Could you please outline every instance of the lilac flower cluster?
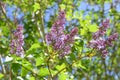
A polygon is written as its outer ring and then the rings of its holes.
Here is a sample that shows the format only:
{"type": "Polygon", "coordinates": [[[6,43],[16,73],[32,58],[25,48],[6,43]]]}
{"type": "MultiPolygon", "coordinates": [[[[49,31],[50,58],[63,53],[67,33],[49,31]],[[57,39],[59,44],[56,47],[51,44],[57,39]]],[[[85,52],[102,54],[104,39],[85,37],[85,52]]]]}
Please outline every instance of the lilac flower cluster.
{"type": "Polygon", "coordinates": [[[93,34],[93,41],[92,39],[89,43],[89,47],[93,48],[94,49],[95,49],[101,53],[104,58],[108,53],[107,47],[110,46],[114,45],[113,44],[112,42],[116,40],[117,40],[118,36],[118,33],[115,33],[111,35],[105,39],[104,36],[106,32],[107,28],[109,28],[109,20],[105,20],[107,21],[102,22],[102,26],[100,27],[98,31],[93,34]]]}
{"type": "Polygon", "coordinates": [[[23,38],[24,40],[23,30],[23,26],[22,25],[18,25],[16,31],[14,33],[13,38],[10,45],[10,53],[13,53],[17,55],[22,57],[24,55],[23,44],[24,46],[24,42],[23,38]]]}
{"type": "Polygon", "coordinates": [[[78,30],[78,28],[74,27],[76,28],[73,28],[69,34],[65,34],[64,31],[65,17],[65,12],[64,11],[60,11],[59,14],[58,18],[52,26],[51,28],[51,32],[47,34],[46,35],[46,40],[47,44],[52,45],[53,49],[60,54],[61,57],[65,56],[65,55],[70,53],[71,49],[71,44],[73,44],[74,40],[74,36],[77,34],[78,30]]]}

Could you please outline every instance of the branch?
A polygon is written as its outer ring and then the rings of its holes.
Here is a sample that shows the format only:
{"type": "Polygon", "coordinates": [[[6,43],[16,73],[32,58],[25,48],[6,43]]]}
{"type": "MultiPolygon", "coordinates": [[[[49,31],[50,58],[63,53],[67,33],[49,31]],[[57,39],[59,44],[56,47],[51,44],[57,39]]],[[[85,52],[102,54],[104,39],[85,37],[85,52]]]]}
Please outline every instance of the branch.
{"type": "Polygon", "coordinates": [[[88,74],[86,73],[81,69],[80,70],[86,78],[86,80],[90,80],[88,74]]]}
{"type": "Polygon", "coordinates": [[[10,21],[6,14],[6,12],[2,4],[2,2],[0,2],[0,7],[2,11],[2,12],[6,19],[6,22],[8,25],[11,33],[12,29],[12,24],[9,23],[10,21]]]}
{"type": "MultiPolygon", "coordinates": [[[[38,27],[38,29],[41,33],[42,32],[43,43],[45,44],[46,40],[45,41],[45,36],[44,25],[44,21],[42,12],[42,8],[41,1],[39,2],[40,8],[39,12],[40,10],[40,16],[41,24],[41,28],[38,27]]],[[[49,62],[50,58],[50,54],[49,57],[47,61],[47,64],[50,75],[50,78],[53,79],[52,74],[50,70],[49,62]]],[[[48,53],[49,53],[48,46],[46,50],[47,52],[48,53]]]]}
{"type": "Polygon", "coordinates": [[[101,60],[103,61],[105,73],[105,79],[107,80],[108,76],[107,78],[107,69],[105,61],[105,59],[101,60]]]}
{"type": "Polygon", "coordinates": [[[48,69],[50,74],[50,78],[53,79],[52,74],[50,70],[49,62],[50,58],[50,56],[47,62],[48,69]]]}
{"type": "Polygon", "coordinates": [[[45,36],[44,25],[44,21],[42,12],[42,8],[41,1],[39,1],[40,8],[39,12],[40,10],[40,14],[41,26],[40,31],[42,31],[42,33],[43,43],[45,43],[45,36]]]}
{"type": "Polygon", "coordinates": [[[6,70],[4,64],[3,65],[2,55],[0,53],[0,61],[2,69],[4,75],[6,75],[6,70]]]}
{"type": "Polygon", "coordinates": [[[68,67],[65,67],[63,68],[59,71],[53,76],[53,79],[60,73],[68,67]]]}
{"type": "Polygon", "coordinates": [[[42,36],[42,32],[40,28],[38,23],[37,22],[37,18],[36,20],[37,16],[34,12],[35,16],[36,17],[34,17],[36,21],[36,23],[35,21],[36,25],[39,35],[40,39],[42,36]]]}
{"type": "MultiPolygon", "coordinates": [[[[87,57],[89,57],[89,55],[85,55],[85,56],[80,57],[82,56],[78,57],[78,59],[75,59],[78,61],[75,61],[71,64],[70,65],[63,68],[59,71],[53,76],[53,79],[60,73],[67,68],[67,67],[72,66],[76,63],[81,59],[87,57]]],[[[95,55],[91,57],[97,56],[95,55]]]]}
{"type": "Polygon", "coordinates": [[[9,76],[9,80],[12,80],[12,74],[11,63],[10,66],[10,71],[8,72],[10,72],[9,76]]]}
{"type": "Polygon", "coordinates": [[[20,64],[23,68],[25,68],[27,71],[30,71],[34,77],[38,76],[39,78],[41,78],[41,76],[33,71],[29,69],[26,67],[24,65],[20,64]],[[35,75],[33,75],[34,73],[35,75]],[[36,76],[35,75],[36,75],[36,76]]]}

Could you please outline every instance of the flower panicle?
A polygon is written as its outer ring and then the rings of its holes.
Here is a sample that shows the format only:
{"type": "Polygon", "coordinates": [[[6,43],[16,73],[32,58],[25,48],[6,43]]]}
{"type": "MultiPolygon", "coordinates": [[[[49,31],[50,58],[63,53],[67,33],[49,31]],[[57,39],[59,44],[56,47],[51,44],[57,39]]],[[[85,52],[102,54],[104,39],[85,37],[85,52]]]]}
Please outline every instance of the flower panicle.
{"type": "Polygon", "coordinates": [[[118,33],[115,33],[109,36],[105,39],[104,37],[106,33],[107,28],[109,28],[109,20],[107,19],[106,21],[102,22],[102,25],[97,32],[94,33],[92,37],[94,38],[89,42],[89,47],[93,48],[100,52],[104,58],[108,53],[107,47],[112,46],[113,46],[113,43],[112,42],[116,40],[117,40],[118,36],[118,33]]]}
{"type": "Polygon", "coordinates": [[[68,54],[70,53],[71,49],[71,45],[74,41],[74,37],[77,33],[78,32],[78,28],[74,27],[76,28],[73,28],[69,34],[65,34],[64,31],[65,19],[66,21],[65,16],[65,12],[64,11],[60,11],[58,17],[58,18],[53,25],[52,24],[51,31],[47,34],[46,35],[45,39],[46,37],[46,41],[48,45],[52,45],[53,49],[57,52],[59,52],[60,56],[63,57],[68,54]]]}
{"type": "Polygon", "coordinates": [[[24,44],[24,39],[23,30],[23,26],[22,25],[18,25],[16,30],[13,34],[13,39],[11,40],[10,47],[10,53],[13,53],[17,55],[22,57],[24,54],[23,46],[24,44]]]}

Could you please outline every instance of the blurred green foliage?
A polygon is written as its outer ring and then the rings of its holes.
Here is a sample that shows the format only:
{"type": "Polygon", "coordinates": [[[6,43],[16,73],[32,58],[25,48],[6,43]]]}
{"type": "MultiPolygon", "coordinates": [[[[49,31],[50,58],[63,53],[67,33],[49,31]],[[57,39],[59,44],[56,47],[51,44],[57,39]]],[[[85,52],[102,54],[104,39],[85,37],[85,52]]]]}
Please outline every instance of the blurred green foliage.
{"type": "Polygon", "coordinates": [[[14,10],[13,14],[18,14],[12,18],[14,19],[12,20],[11,21],[10,17],[9,15],[7,20],[5,16],[6,15],[2,12],[2,8],[0,8],[0,53],[1,57],[0,68],[0,79],[3,80],[58,80],[119,80],[120,78],[120,39],[114,43],[115,45],[109,50],[109,54],[105,59],[100,56],[98,51],[94,51],[92,50],[87,47],[88,43],[92,38],[92,33],[97,31],[103,19],[110,19],[110,27],[107,33],[107,35],[109,35],[114,32],[116,32],[120,33],[120,10],[119,4],[120,6],[120,1],[118,0],[2,0],[4,1],[0,1],[0,3],[4,4],[6,8],[15,6],[25,15],[19,21],[18,19],[18,23],[21,21],[24,26],[24,31],[25,39],[24,37],[25,45],[24,44],[25,58],[21,58],[13,54],[10,54],[9,50],[10,50],[9,44],[10,44],[12,38],[12,34],[16,27],[16,22],[14,21],[18,18],[15,17],[20,15],[14,10]],[[79,29],[79,33],[77,38],[75,38],[75,42],[73,46],[70,54],[66,56],[62,59],[59,59],[58,56],[59,56],[50,46],[46,45],[45,40],[44,38],[46,33],[48,33],[58,14],[59,10],[63,10],[64,9],[66,13],[66,32],[69,32],[70,29],[74,27],[78,27],[79,29]],[[6,57],[12,58],[12,60],[7,58],[6,57]],[[45,17],[47,17],[47,21],[46,19],[45,17]]]}

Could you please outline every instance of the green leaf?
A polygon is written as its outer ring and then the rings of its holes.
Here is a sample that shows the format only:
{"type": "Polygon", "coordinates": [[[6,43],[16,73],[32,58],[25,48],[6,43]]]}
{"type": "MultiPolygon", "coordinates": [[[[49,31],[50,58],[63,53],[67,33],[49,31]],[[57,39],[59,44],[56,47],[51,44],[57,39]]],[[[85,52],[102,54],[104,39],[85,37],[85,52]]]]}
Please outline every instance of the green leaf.
{"type": "Polygon", "coordinates": [[[0,78],[1,80],[4,76],[4,75],[0,73],[0,78]]]}
{"type": "Polygon", "coordinates": [[[49,72],[47,68],[40,68],[39,75],[41,76],[45,76],[49,75],[49,72]]]}
{"type": "Polygon", "coordinates": [[[40,65],[44,64],[44,59],[41,57],[37,57],[36,60],[36,66],[40,66],[40,65]]]}
{"type": "Polygon", "coordinates": [[[30,80],[35,80],[35,78],[34,77],[30,77],[30,80]]]}
{"type": "Polygon", "coordinates": [[[102,70],[98,68],[97,70],[96,68],[96,72],[99,74],[103,73],[102,72],[102,70]]]}
{"type": "Polygon", "coordinates": [[[40,47],[39,43],[34,43],[26,52],[27,54],[25,55],[28,55],[34,50],[38,48],[40,48],[40,47]]]}
{"type": "MultiPolygon", "coordinates": [[[[9,28],[5,28],[8,26],[3,26],[5,25],[1,26],[1,28],[3,35],[8,35],[10,31],[9,32],[9,28]]],[[[2,24],[1,23],[1,25],[2,25],[2,24]]]]}
{"type": "Polygon", "coordinates": [[[78,68],[79,67],[83,69],[86,69],[86,67],[81,64],[78,64],[78,68]]]}
{"type": "Polygon", "coordinates": [[[55,67],[58,71],[66,67],[65,63],[61,64],[63,65],[58,65],[55,67]]]}
{"type": "Polygon", "coordinates": [[[60,6],[63,11],[65,9],[65,5],[63,4],[60,5],[60,6]]]}
{"type": "Polygon", "coordinates": [[[87,33],[87,28],[86,30],[85,28],[81,30],[80,34],[82,35],[86,35],[87,33]]]}
{"type": "Polygon", "coordinates": [[[33,6],[34,8],[34,12],[36,12],[39,8],[40,10],[40,5],[37,3],[36,2],[33,6]]]}
{"type": "Polygon", "coordinates": [[[73,17],[74,18],[79,18],[80,16],[79,12],[77,11],[75,11],[73,17]]]}
{"type": "Polygon", "coordinates": [[[39,43],[34,43],[28,51],[34,49],[39,48],[40,47],[39,43]]]}
{"type": "Polygon", "coordinates": [[[16,63],[12,63],[12,70],[16,73],[18,73],[18,71],[20,68],[20,64],[16,63]]]}
{"type": "Polygon", "coordinates": [[[31,63],[27,62],[29,61],[23,60],[21,66],[22,64],[21,76],[26,76],[29,71],[32,71],[32,67],[31,63]]]}
{"type": "Polygon", "coordinates": [[[58,80],[67,80],[68,75],[63,72],[59,74],[59,76],[58,80]]]}
{"type": "Polygon", "coordinates": [[[80,61],[77,63],[73,65],[78,68],[86,69],[86,67],[82,65],[81,61],[80,61]]]}
{"type": "Polygon", "coordinates": [[[66,18],[69,22],[72,18],[71,19],[72,16],[72,9],[69,9],[66,13],[66,18]]]}
{"type": "Polygon", "coordinates": [[[22,68],[21,76],[27,76],[25,75],[29,72],[24,68],[22,68]]]}
{"type": "Polygon", "coordinates": [[[96,32],[98,30],[98,26],[94,24],[95,25],[92,25],[88,26],[89,31],[92,32],[96,32]]]}
{"type": "Polygon", "coordinates": [[[106,33],[108,37],[110,35],[111,31],[111,29],[108,29],[106,33]]]}

